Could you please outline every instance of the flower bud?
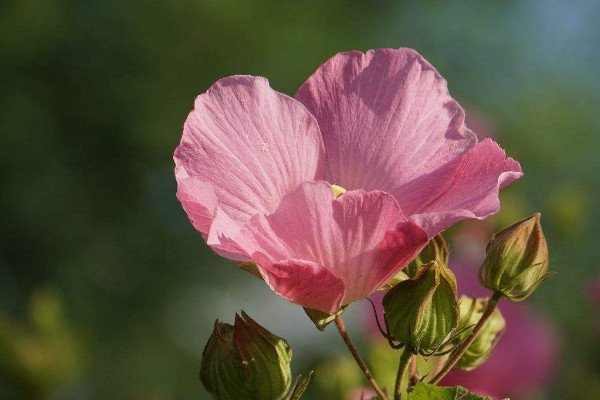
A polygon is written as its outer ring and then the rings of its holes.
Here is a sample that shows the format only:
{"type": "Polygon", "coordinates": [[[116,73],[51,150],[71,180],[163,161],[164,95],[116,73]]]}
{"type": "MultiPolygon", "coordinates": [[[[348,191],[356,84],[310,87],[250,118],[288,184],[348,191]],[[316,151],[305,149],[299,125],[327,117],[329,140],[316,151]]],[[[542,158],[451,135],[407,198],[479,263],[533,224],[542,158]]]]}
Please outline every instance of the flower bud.
{"type": "Polygon", "coordinates": [[[285,340],[274,335],[249,317],[246,313],[242,312],[242,316],[236,315],[234,326],[216,321],[214,330],[203,352],[200,374],[200,379],[205,388],[215,400],[237,400],[241,399],[256,400],[280,400],[289,389],[291,382],[291,376],[290,363],[292,355],[292,351],[285,340]]]}
{"type": "Polygon", "coordinates": [[[390,339],[398,341],[400,345],[406,345],[414,354],[431,355],[437,353],[447,342],[459,323],[459,310],[455,277],[445,264],[438,261],[432,261],[428,264],[421,266],[415,278],[401,282],[393,288],[384,296],[383,301],[385,321],[390,339]]]}
{"type": "Polygon", "coordinates": [[[423,250],[419,254],[403,271],[411,278],[414,277],[421,266],[427,264],[432,261],[438,261],[445,265],[448,265],[449,249],[442,235],[440,233],[430,240],[423,250]]]}
{"type": "Polygon", "coordinates": [[[479,271],[479,279],[482,285],[492,290],[497,291],[511,300],[518,301],[525,299],[537,288],[541,282],[555,274],[547,272],[548,264],[548,252],[546,240],[540,224],[540,214],[536,213],[532,216],[516,223],[500,231],[493,236],[486,247],[486,257],[479,271]]]}
{"type": "Polygon", "coordinates": [[[401,271],[400,271],[378,290],[388,290],[405,280],[414,278],[417,273],[422,266],[427,264],[432,261],[436,260],[448,266],[449,249],[442,235],[440,233],[430,240],[416,258],[412,261],[401,271]]]}
{"type": "MultiPolygon", "coordinates": [[[[471,371],[485,362],[501,336],[506,324],[503,316],[498,308],[495,308],[494,312],[490,315],[477,336],[459,360],[455,368],[471,371]]],[[[465,328],[455,342],[460,343],[470,335],[474,327],[482,316],[487,306],[488,302],[488,298],[473,298],[463,295],[460,300],[460,328],[465,328]]]]}

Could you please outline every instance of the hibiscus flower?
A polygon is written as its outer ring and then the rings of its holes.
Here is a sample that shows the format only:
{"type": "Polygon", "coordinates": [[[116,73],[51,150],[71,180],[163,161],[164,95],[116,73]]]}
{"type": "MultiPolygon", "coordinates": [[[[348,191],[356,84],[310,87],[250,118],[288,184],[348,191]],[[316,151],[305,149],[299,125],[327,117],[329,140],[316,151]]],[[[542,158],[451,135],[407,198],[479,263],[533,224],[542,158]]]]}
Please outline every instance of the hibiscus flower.
{"type": "Polygon", "coordinates": [[[348,303],[364,298],[382,286],[409,262],[431,238],[456,221],[467,218],[483,219],[499,210],[498,190],[523,175],[519,163],[511,158],[490,138],[479,142],[474,133],[465,126],[463,109],[449,95],[446,82],[434,68],[414,50],[402,48],[340,53],[323,64],[301,87],[293,98],[272,89],[265,77],[233,76],[221,79],[196,99],[194,109],[186,119],[182,139],[174,154],[179,199],[193,224],[213,250],[229,259],[254,262],[261,276],[274,291],[291,302],[331,314],[348,303]]]}

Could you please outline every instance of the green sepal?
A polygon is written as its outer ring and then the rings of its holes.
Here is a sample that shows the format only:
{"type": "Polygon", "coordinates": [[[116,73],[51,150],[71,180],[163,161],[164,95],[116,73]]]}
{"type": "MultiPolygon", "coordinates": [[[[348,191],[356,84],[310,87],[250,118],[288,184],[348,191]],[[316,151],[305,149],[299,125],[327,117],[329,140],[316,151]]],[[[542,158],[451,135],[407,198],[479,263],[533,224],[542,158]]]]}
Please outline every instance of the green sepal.
{"type": "Polygon", "coordinates": [[[390,343],[395,349],[407,345],[412,352],[428,356],[439,352],[442,348],[453,336],[459,322],[459,310],[455,277],[447,266],[438,261],[432,261],[428,264],[421,267],[414,279],[404,281],[398,284],[385,295],[383,301],[385,322],[390,343]],[[397,341],[398,345],[393,345],[392,340],[397,341]]]}
{"type": "Polygon", "coordinates": [[[287,393],[291,383],[291,375],[290,364],[292,356],[292,351],[285,340],[273,334],[261,326],[242,311],[241,315],[236,314],[234,326],[216,321],[214,330],[203,352],[200,374],[200,381],[215,400],[236,400],[240,399],[255,400],[280,400],[287,393]]]}
{"type": "Polygon", "coordinates": [[[246,377],[241,358],[233,343],[233,326],[225,323],[221,323],[217,320],[215,323],[213,332],[203,351],[202,360],[199,377],[206,390],[211,394],[214,399],[223,400],[242,398],[247,395],[246,383],[246,377]]]}
{"type": "Polygon", "coordinates": [[[336,317],[340,315],[346,310],[347,306],[344,306],[334,314],[330,314],[326,313],[316,310],[308,308],[304,308],[304,310],[313,323],[314,323],[318,330],[323,331],[330,323],[334,321],[336,317]]]}
{"type": "Polygon", "coordinates": [[[411,278],[404,272],[406,271],[399,271],[395,276],[390,279],[387,283],[378,289],[379,291],[383,291],[388,290],[392,288],[401,282],[402,282],[411,278]]]}
{"type": "Polygon", "coordinates": [[[404,271],[409,278],[414,278],[422,265],[428,264],[432,261],[438,261],[444,265],[448,265],[449,249],[442,235],[438,234],[428,242],[426,246],[412,262],[408,264],[404,271]]]}
{"type": "MultiPolygon", "coordinates": [[[[488,318],[477,336],[458,361],[455,367],[456,368],[468,371],[475,369],[486,361],[495,346],[500,339],[505,329],[506,323],[500,309],[496,308],[488,318]]],[[[455,345],[458,346],[468,337],[488,306],[488,298],[474,298],[463,295],[460,300],[460,327],[464,329],[455,341],[455,345]]]]}
{"type": "Polygon", "coordinates": [[[307,376],[303,378],[300,374],[294,382],[284,400],[299,400],[307,388],[310,382],[313,372],[312,370],[307,376]]]}
{"type": "Polygon", "coordinates": [[[422,266],[428,264],[432,261],[438,261],[446,265],[448,265],[449,249],[442,235],[438,234],[427,243],[427,244],[415,259],[408,264],[405,269],[399,272],[378,290],[389,290],[401,282],[414,278],[422,266]]]}
{"type": "Polygon", "coordinates": [[[492,398],[487,396],[481,396],[474,393],[470,393],[467,389],[459,386],[453,387],[445,387],[432,385],[421,382],[415,386],[412,392],[408,396],[408,400],[492,400],[492,398]]]}
{"type": "Polygon", "coordinates": [[[263,278],[259,271],[258,266],[253,262],[238,262],[237,267],[250,273],[256,277],[262,280],[263,280],[263,278]]]}
{"type": "Polygon", "coordinates": [[[554,275],[548,272],[548,252],[547,243],[540,222],[540,214],[536,213],[530,217],[517,222],[493,235],[486,248],[486,257],[479,270],[478,278],[481,284],[487,288],[501,293],[511,301],[520,301],[530,296],[541,283],[554,275]]]}

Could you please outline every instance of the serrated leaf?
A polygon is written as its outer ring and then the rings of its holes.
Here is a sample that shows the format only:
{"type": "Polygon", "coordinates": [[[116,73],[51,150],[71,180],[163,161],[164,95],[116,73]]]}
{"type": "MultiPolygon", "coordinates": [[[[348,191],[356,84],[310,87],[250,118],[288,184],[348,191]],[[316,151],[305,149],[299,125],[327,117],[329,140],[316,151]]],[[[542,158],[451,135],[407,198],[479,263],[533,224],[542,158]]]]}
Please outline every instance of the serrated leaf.
{"type": "Polygon", "coordinates": [[[421,382],[417,384],[412,392],[408,395],[408,400],[492,400],[491,397],[478,395],[474,393],[469,393],[467,389],[459,386],[453,387],[444,387],[432,385],[421,382]]]}

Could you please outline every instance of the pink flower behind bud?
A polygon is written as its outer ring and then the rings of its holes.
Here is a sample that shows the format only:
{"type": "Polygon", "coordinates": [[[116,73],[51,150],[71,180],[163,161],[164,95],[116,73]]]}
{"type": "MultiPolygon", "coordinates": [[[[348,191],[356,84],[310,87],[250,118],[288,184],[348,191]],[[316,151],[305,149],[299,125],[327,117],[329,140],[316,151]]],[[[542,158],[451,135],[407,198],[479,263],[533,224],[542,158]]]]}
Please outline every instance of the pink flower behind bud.
{"type": "Polygon", "coordinates": [[[348,395],[345,400],[369,400],[375,397],[376,397],[376,393],[372,390],[368,388],[359,388],[352,390],[348,395]]]}
{"type": "MultiPolygon", "coordinates": [[[[488,393],[493,398],[498,400],[506,397],[515,398],[521,398],[538,391],[551,380],[558,358],[558,341],[552,325],[548,321],[538,314],[526,303],[517,303],[506,301],[501,301],[499,307],[506,321],[506,330],[487,361],[477,368],[471,371],[451,371],[441,383],[445,385],[461,385],[474,392],[488,393]]],[[[457,276],[459,291],[472,296],[488,296],[489,292],[478,284],[476,276],[476,268],[464,266],[453,269],[457,276]]]]}
{"type": "MultiPolygon", "coordinates": [[[[526,303],[517,303],[502,301],[499,307],[506,321],[506,329],[487,361],[472,371],[451,371],[441,383],[448,386],[460,385],[474,392],[489,396],[496,400],[508,397],[518,399],[540,390],[551,381],[559,353],[559,343],[553,328],[549,321],[538,314],[526,303]]],[[[452,268],[457,278],[459,292],[471,296],[482,297],[489,296],[489,291],[478,284],[476,264],[472,262],[462,262],[461,267],[452,268]]],[[[365,313],[368,317],[366,335],[383,339],[378,330],[369,305],[365,313]]],[[[379,292],[370,297],[375,303],[381,321],[383,322],[381,302],[384,293],[379,292]]]]}
{"type": "Polygon", "coordinates": [[[592,283],[589,287],[589,292],[588,290],[589,298],[589,299],[598,309],[600,313],[600,277],[597,277],[592,283]]]}

